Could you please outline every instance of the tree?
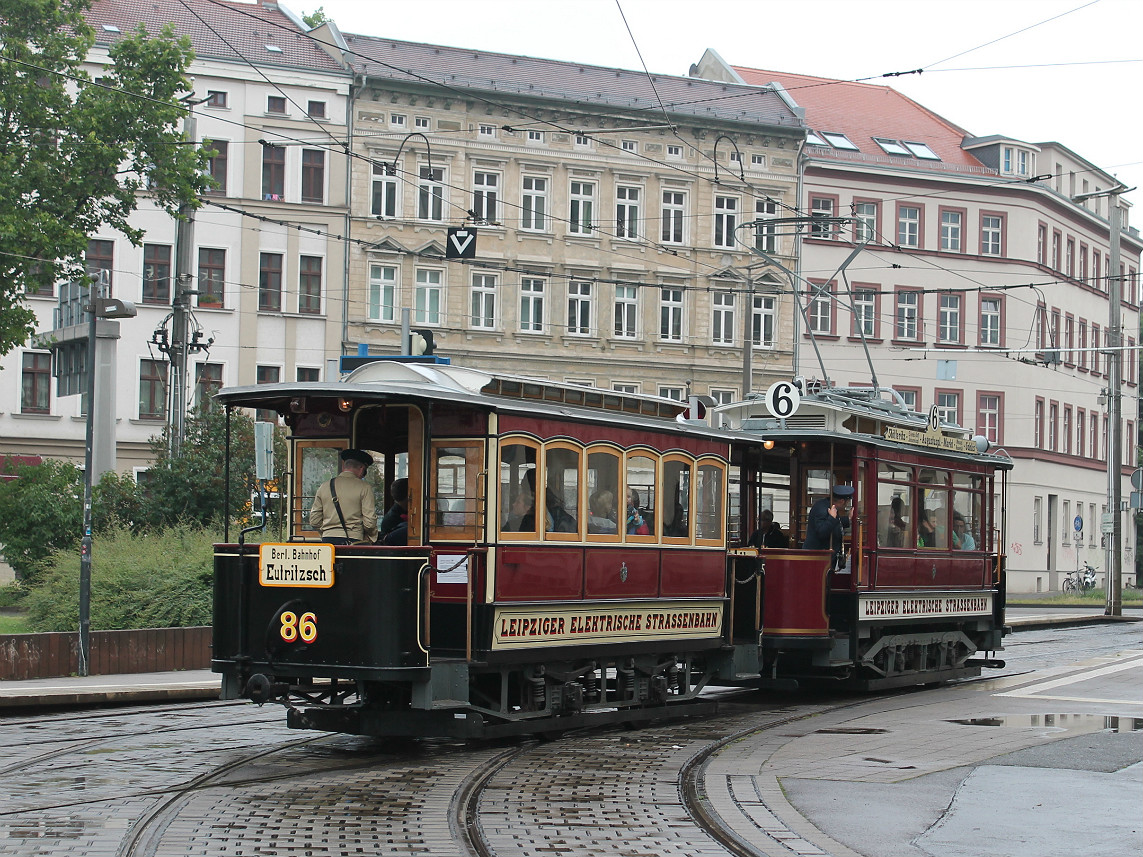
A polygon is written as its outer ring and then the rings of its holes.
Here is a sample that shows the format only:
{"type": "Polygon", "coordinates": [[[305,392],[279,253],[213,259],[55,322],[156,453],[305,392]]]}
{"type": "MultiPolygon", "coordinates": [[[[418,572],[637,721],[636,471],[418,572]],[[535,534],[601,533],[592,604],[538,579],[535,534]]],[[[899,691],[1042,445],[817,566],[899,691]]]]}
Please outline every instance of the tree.
{"type": "Polygon", "coordinates": [[[210,151],[184,143],[180,125],[186,109],[178,98],[194,90],[187,73],[193,54],[188,37],[176,38],[169,26],[153,39],[142,26],[110,47],[110,63],[95,82],[81,66],[95,42],[94,32],[83,17],[92,0],[5,0],[0,10],[0,356],[26,341],[35,332],[35,318],[23,296],[84,275],[82,257],[92,233],[107,224],[138,245],[144,234],[128,222],[144,190],[164,210],[175,215],[181,205],[198,206],[198,194],[211,186],[205,168],[210,151]]]}
{"type": "Polygon", "coordinates": [[[324,6],[320,6],[315,11],[301,16],[304,23],[312,29],[316,28],[325,23],[333,21],[324,11],[324,6]]]}
{"type": "Polygon", "coordinates": [[[16,479],[0,483],[0,543],[5,557],[22,581],[34,580],[44,563],[54,551],[70,550],[77,556],[81,537],[83,484],[82,471],[70,462],[46,459],[41,464],[19,465],[15,468],[16,479]]]}

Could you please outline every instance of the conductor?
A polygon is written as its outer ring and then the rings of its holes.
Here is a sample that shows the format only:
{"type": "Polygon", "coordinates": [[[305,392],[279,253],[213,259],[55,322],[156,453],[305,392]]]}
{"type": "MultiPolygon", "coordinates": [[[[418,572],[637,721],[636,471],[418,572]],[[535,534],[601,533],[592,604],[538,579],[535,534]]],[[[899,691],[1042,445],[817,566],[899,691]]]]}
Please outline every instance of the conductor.
{"type": "Polygon", "coordinates": [[[833,488],[832,499],[828,497],[822,498],[815,502],[811,508],[807,522],[807,532],[802,547],[806,549],[831,549],[836,558],[840,558],[842,547],[843,529],[849,525],[849,519],[846,514],[847,506],[854,493],[854,487],[846,485],[838,485],[833,488]]]}
{"type": "Polygon", "coordinates": [[[364,475],[373,463],[372,457],[364,450],[348,449],[340,453],[340,471],[336,477],[320,485],[316,491],[313,505],[309,514],[310,525],[321,533],[322,540],[333,545],[344,545],[362,542],[372,543],[377,538],[377,523],[373,487],[364,481],[364,475]]]}

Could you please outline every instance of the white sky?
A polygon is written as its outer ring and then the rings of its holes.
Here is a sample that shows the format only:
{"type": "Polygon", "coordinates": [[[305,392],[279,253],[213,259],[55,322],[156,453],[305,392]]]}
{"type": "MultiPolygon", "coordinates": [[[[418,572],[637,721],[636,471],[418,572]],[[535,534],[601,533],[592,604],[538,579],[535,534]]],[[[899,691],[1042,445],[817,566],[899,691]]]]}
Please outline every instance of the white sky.
{"type": "MultiPolygon", "coordinates": [[[[923,67],[924,74],[868,81],[891,86],[977,136],[1002,133],[1028,142],[1058,141],[1133,187],[1143,185],[1143,0],[619,0],[471,0],[283,0],[296,13],[308,13],[321,6],[344,32],[641,70],[636,44],[651,72],[684,75],[709,46],[731,64],[853,80],[923,67]]],[[[1138,206],[1143,191],[1126,196],[1138,206]]]]}

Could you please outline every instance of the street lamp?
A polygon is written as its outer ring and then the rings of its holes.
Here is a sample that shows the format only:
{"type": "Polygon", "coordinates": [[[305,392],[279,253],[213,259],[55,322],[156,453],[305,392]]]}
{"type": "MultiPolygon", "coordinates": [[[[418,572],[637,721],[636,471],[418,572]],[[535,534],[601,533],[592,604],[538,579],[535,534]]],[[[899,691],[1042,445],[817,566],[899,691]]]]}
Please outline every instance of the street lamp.
{"type": "Polygon", "coordinates": [[[136,309],[132,302],[112,298],[96,297],[94,282],[89,292],[90,302],[83,307],[89,314],[89,326],[87,348],[87,388],[86,435],[83,513],[83,537],[81,545],[80,581],[79,592],[79,632],[78,673],[81,677],[89,675],[90,648],[90,601],[92,546],[92,497],[94,477],[95,420],[94,411],[97,406],[96,393],[96,342],[99,319],[117,319],[135,317],[136,309]]]}

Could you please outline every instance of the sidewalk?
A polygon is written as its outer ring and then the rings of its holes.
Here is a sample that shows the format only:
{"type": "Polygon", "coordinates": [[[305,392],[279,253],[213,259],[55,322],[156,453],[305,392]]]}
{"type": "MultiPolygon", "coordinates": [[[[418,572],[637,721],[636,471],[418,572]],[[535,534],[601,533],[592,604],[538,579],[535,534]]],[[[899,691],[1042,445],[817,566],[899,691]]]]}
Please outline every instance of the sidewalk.
{"type": "Polygon", "coordinates": [[[0,713],[17,709],[133,703],[143,703],[218,699],[222,677],[208,670],[189,670],[184,671],[79,677],[74,676],[20,681],[0,681],[0,713]]]}

